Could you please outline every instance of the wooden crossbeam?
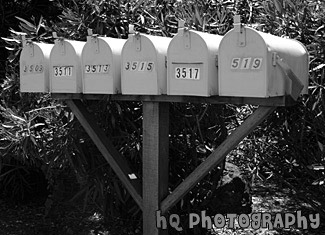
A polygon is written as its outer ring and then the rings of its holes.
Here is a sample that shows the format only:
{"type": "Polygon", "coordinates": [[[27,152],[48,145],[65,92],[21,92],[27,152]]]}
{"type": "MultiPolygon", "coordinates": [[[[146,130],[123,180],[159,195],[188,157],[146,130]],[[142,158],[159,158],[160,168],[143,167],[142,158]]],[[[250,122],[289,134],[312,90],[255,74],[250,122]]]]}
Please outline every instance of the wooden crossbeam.
{"type": "Polygon", "coordinates": [[[242,123],[217,149],[210,154],[208,158],[195,169],[181,184],[177,186],[175,190],[162,201],[161,206],[161,213],[164,214],[173,206],[180,200],[205,176],[226,157],[228,153],[234,149],[247,135],[253,131],[256,126],[257,126],[277,108],[273,107],[260,106],[257,110],[242,123]]]}
{"type": "Polygon", "coordinates": [[[203,97],[195,96],[161,95],[127,95],[115,94],[111,95],[107,94],[92,94],[70,93],[52,93],[50,97],[57,99],[69,99],[102,100],[108,100],[131,101],[141,101],[164,102],[171,102],[194,103],[199,103],[222,104],[237,104],[239,105],[244,104],[248,104],[266,106],[291,106],[297,104],[290,95],[286,96],[280,96],[264,98],[254,97],[229,97],[219,96],[203,97]]]}
{"type": "Polygon", "coordinates": [[[169,142],[169,103],[149,102],[143,102],[143,182],[143,234],[158,235],[168,234],[166,230],[158,229],[156,226],[156,211],[160,209],[160,203],[163,198],[167,196],[168,192],[168,181],[169,169],[168,164],[169,142]]]}
{"type": "Polygon", "coordinates": [[[69,98],[66,102],[88,134],[104,157],[114,171],[122,182],[125,187],[138,205],[142,210],[143,208],[141,184],[139,179],[135,180],[130,180],[129,175],[134,173],[129,166],[128,162],[126,160],[116,149],[113,145],[110,139],[106,136],[104,132],[95,122],[94,116],[90,114],[86,108],[80,100],[69,100],[69,98]]]}

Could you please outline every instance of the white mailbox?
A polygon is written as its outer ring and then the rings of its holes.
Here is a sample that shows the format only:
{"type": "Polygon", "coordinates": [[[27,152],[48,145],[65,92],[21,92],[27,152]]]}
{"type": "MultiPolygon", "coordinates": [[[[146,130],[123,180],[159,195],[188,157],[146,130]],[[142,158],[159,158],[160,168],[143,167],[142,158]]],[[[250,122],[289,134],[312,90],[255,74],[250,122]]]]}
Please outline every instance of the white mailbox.
{"type": "Polygon", "coordinates": [[[50,91],[53,93],[82,93],[82,78],[81,59],[81,55],[83,47],[86,42],[68,40],[62,39],[55,39],[55,44],[51,52],[50,57],[50,91]]]}
{"type": "Polygon", "coordinates": [[[307,49],[301,43],[296,40],[278,37],[270,34],[263,33],[240,24],[240,19],[235,19],[235,27],[226,34],[220,43],[218,63],[219,63],[219,96],[226,96],[255,97],[269,97],[291,95],[295,100],[301,94],[307,93],[308,83],[308,74],[309,58],[307,49]]]}
{"type": "Polygon", "coordinates": [[[136,33],[134,34],[130,34],[128,39],[125,44],[122,51],[121,78],[121,82],[122,94],[158,95],[167,93],[167,76],[166,59],[168,46],[171,40],[170,38],[157,36],[152,36],[136,33]]]}
{"type": "Polygon", "coordinates": [[[53,44],[40,43],[30,42],[32,41],[27,41],[23,39],[23,48],[20,57],[20,92],[49,92],[49,62],[50,54],[53,44]]]}
{"type": "Polygon", "coordinates": [[[126,40],[122,39],[111,38],[105,37],[99,37],[90,34],[87,38],[87,42],[84,47],[82,53],[83,84],[83,93],[112,94],[121,93],[121,52],[126,40]]]}
{"type": "Polygon", "coordinates": [[[167,81],[167,95],[182,95],[205,96],[218,95],[218,82],[217,59],[218,49],[222,36],[216,35],[180,28],[176,36],[172,40],[169,46],[167,56],[167,66],[168,70],[167,81]]]}

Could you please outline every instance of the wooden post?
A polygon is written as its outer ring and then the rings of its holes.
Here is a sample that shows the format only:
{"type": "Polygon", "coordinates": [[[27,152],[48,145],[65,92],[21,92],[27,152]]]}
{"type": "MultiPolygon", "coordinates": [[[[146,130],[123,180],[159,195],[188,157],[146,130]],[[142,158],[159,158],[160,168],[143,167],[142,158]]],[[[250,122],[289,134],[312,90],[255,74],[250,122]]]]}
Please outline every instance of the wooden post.
{"type": "Polygon", "coordinates": [[[167,230],[158,229],[156,226],[156,211],[160,209],[160,202],[168,193],[168,171],[169,135],[169,103],[159,102],[143,102],[143,235],[164,235],[168,234],[167,230]]]}
{"type": "Polygon", "coordinates": [[[180,200],[184,197],[184,195],[192,189],[204,176],[224,159],[230,151],[231,151],[249,134],[268,116],[277,108],[275,107],[271,107],[261,106],[250,116],[218,147],[215,151],[211,153],[209,157],[202,163],[181,183],[168,197],[164,199],[161,205],[161,212],[164,214],[173,206],[180,200]]]}

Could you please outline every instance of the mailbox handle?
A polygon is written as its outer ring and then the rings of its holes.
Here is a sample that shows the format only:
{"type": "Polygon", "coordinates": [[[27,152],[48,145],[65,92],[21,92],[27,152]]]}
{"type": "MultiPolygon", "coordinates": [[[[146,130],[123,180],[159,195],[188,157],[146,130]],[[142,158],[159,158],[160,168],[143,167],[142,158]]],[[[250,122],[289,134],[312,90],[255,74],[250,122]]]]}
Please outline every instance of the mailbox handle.
{"type": "Polygon", "coordinates": [[[34,55],[34,46],[31,40],[32,39],[26,39],[26,37],[27,36],[23,35],[21,37],[23,47],[29,46],[29,51],[30,57],[33,57],[34,55]]]}
{"type": "Polygon", "coordinates": [[[289,65],[279,56],[277,54],[276,59],[276,61],[277,63],[288,78],[291,80],[292,84],[291,94],[290,94],[294,100],[297,100],[304,86],[299,79],[294,73],[291,69],[289,65]]]}

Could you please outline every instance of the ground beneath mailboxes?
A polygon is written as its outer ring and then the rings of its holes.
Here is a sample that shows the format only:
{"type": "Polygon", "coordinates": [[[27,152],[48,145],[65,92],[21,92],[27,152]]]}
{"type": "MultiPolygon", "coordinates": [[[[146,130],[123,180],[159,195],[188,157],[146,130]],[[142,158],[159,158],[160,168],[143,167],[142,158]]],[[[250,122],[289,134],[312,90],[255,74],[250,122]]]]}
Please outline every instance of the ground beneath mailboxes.
{"type": "MultiPolygon", "coordinates": [[[[43,202],[34,202],[27,205],[15,205],[0,197],[0,235],[59,235],[72,235],[76,234],[81,235],[100,235],[123,234],[120,227],[116,230],[113,225],[105,225],[102,216],[97,212],[95,207],[87,209],[85,213],[76,206],[68,205],[60,206],[56,208],[55,216],[45,216],[46,210],[43,202]]],[[[288,190],[279,188],[278,186],[269,182],[257,182],[253,187],[253,212],[281,213],[286,212],[296,213],[296,211],[301,210],[303,215],[310,213],[315,214],[310,206],[296,199],[288,190]]],[[[255,235],[274,235],[278,234],[283,235],[294,235],[307,234],[316,235],[325,234],[325,221],[320,221],[320,227],[317,229],[310,229],[305,230],[296,228],[272,230],[260,228],[256,230],[249,228],[245,229],[235,228],[227,228],[214,230],[213,234],[230,235],[242,235],[246,234],[255,235]]]]}

